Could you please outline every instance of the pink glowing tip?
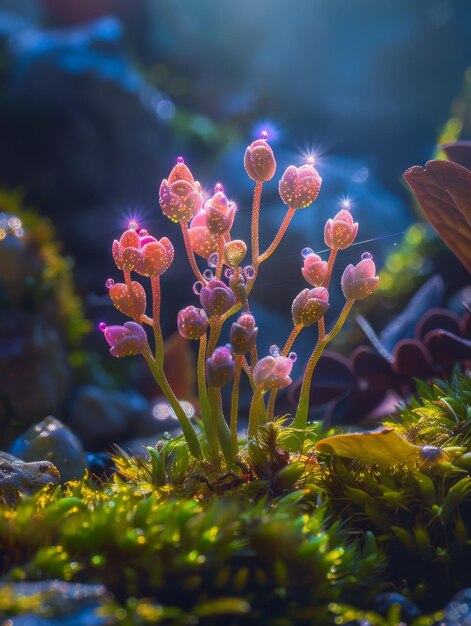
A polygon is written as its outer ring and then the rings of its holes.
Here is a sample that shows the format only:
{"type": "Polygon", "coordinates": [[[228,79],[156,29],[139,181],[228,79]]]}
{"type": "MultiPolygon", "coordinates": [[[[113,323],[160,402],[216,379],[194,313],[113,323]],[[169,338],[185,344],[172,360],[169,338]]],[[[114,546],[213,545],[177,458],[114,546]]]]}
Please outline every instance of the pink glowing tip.
{"type": "Polygon", "coordinates": [[[128,229],[131,230],[138,230],[138,223],[134,220],[130,220],[128,224],[128,229]]]}
{"type": "Polygon", "coordinates": [[[262,130],[260,133],[259,138],[262,140],[267,140],[268,138],[268,132],[266,130],[262,130]]]}
{"type": "Polygon", "coordinates": [[[316,163],[316,159],[315,156],[311,155],[308,155],[306,160],[306,164],[309,165],[313,165],[316,163]]]}
{"type": "Polygon", "coordinates": [[[110,289],[114,286],[115,282],[112,278],[108,278],[105,283],[106,288],[110,289]]]}
{"type": "Polygon", "coordinates": [[[217,183],[214,189],[217,194],[219,192],[222,193],[224,192],[224,188],[222,184],[221,183],[217,183]]]}
{"type": "Polygon", "coordinates": [[[176,160],[177,164],[183,164],[184,162],[184,158],[182,156],[178,156],[176,160]]]}
{"type": "Polygon", "coordinates": [[[351,208],[351,204],[349,200],[347,199],[343,199],[340,203],[341,208],[344,210],[350,210],[351,208]]]}
{"type": "Polygon", "coordinates": [[[105,332],[107,328],[107,326],[105,322],[101,322],[98,324],[98,328],[101,332],[105,332]]]}

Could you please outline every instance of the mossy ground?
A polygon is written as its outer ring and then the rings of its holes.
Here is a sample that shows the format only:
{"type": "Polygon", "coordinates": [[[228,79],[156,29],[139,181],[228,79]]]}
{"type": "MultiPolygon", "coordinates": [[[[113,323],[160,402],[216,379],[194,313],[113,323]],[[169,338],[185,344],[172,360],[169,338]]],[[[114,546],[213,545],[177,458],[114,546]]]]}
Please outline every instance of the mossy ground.
{"type": "MultiPolygon", "coordinates": [[[[397,591],[414,600],[428,616],[414,621],[416,625],[434,623],[438,611],[460,590],[471,585],[470,557],[471,483],[469,453],[471,445],[471,379],[455,375],[453,382],[419,386],[420,397],[390,423],[414,444],[439,446],[446,449],[449,460],[436,466],[409,467],[402,463],[386,468],[331,456],[316,456],[312,450],[321,433],[320,425],[313,425],[304,433],[295,433],[278,422],[268,426],[241,453],[241,462],[232,473],[207,465],[194,465],[182,440],[160,442],[147,461],[117,455],[118,474],[98,483],[90,478],[0,505],[0,535],[2,578],[4,582],[51,579],[104,584],[114,597],[104,607],[120,624],[271,624],[340,624],[361,618],[377,625],[396,624],[401,620],[399,607],[394,605],[386,616],[374,612],[374,599],[381,591],[397,591]],[[291,441],[304,437],[303,454],[290,452],[291,441]]],[[[42,598],[17,599],[7,585],[0,593],[0,615],[5,616],[43,610],[42,598]]]]}

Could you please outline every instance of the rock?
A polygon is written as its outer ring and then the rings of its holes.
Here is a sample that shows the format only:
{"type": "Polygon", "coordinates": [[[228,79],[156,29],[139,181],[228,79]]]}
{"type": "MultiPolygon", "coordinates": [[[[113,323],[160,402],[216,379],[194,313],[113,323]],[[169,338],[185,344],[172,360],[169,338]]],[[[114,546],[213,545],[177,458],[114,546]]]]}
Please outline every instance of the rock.
{"type": "Polygon", "coordinates": [[[71,409],[67,423],[83,442],[85,447],[91,450],[98,450],[136,434],[140,434],[141,428],[145,428],[148,421],[155,427],[153,431],[145,431],[144,435],[159,431],[159,425],[152,418],[151,406],[145,398],[137,393],[114,390],[105,390],[93,385],[89,385],[79,389],[71,409]]]}
{"type": "Polygon", "coordinates": [[[60,476],[58,469],[49,461],[43,460],[38,460],[34,462],[26,462],[10,454],[0,451],[0,494],[9,496],[14,495],[18,492],[31,494],[50,483],[55,484],[59,484],[60,476]]]}
{"type": "Polygon", "coordinates": [[[80,440],[61,422],[50,415],[29,429],[15,440],[10,449],[11,453],[26,461],[36,461],[44,459],[53,462],[60,472],[62,482],[81,478],[85,473],[87,467],[85,454],[80,440]]]}
{"type": "Polygon", "coordinates": [[[11,618],[8,622],[11,626],[110,626],[117,621],[113,614],[101,615],[96,611],[111,602],[112,596],[104,586],[87,584],[69,583],[58,580],[48,580],[36,582],[0,583],[0,597],[26,598],[38,595],[40,596],[40,610],[11,618]]]}

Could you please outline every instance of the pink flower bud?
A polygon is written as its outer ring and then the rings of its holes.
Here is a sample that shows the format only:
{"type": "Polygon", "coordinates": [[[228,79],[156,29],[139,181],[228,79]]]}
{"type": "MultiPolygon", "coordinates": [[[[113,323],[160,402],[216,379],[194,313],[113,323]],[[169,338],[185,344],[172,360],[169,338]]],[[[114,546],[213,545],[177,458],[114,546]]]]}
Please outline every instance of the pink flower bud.
{"type": "Polygon", "coordinates": [[[133,355],[142,354],[148,349],[147,336],[143,328],[135,322],[125,322],[124,326],[108,326],[104,331],[105,338],[110,347],[110,351],[111,355],[119,358],[133,355]]]}
{"type": "Polygon", "coordinates": [[[354,223],[351,214],[348,210],[340,210],[333,219],[329,219],[325,225],[324,236],[325,242],[328,247],[335,250],[344,250],[352,244],[357,234],[358,228],[358,223],[354,223]]]}
{"type": "Polygon", "coordinates": [[[210,315],[220,316],[227,312],[235,304],[235,298],[231,289],[223,282],[217,279],[213,279],[206,284],[201,290],[200,294],[200,300],[202,305],[206,312],[210,315]]]}
{"type": "Polygon", "coordinates": [[[183,162],[176,164],[170,173],[168,179],[164,179],[161,184],[159,192],[159,202],[163,213],[170,219],[175,222],[186,222],[190,221],[202,206],[203,198],[200,184],[193,177],[188,167],[183,162]]]}
{"type": "Polygon", "coordinates": [[[265,182],[272,179],[276,170],[276,163],[273,152],[271,148],[266,141],[262,139],[258,139],[249,146],[247,147],[244,158],[244,166],[249,177],[256,182],[265,182]]]}
{"type": "Polygon", "coordinates": [[[279,183],[279,193],[283,202],[293,209],[300,209],[309,206],[318,196],[322,183],[322,179],[315,168],[310,164],[306,164],[298,168],[294,166],[289,166],[285,171],[279,183]]]}
{"type": "Polygon", "coordinates": [[[131,284],[132,298],[126,284],[122,283],[115,283],[109,290],[109,294],[114,306],[122,313],[130,317],[134,317],[135,316],[139,318],[145,313],[146,305],[146,293],[141,284],[134,280],[131,284]]]}
{"type": "Polygon", "coordinates": [[[231,229],[233,222],[236,209],[236,204],[228,200],[223,191],[217,191],[212,197],[205,202],[204,207],[204,211],[206,215],[206,225],[210,233],[217,235],[225,234],[231,229]]]}
{"type": "Polygon", "coordinates": [[[292,314],[294,325],[302,325],[306,327],[310,326],[317,322],[325,313],[329,307],[329,292],[323,287],[318,287],[310,290],[305,289],[297,295],[292,304],[292,314]]]}
{"type": "Polygon", "coordinates": [[[290,374],[293,366],[293,362],[290,358],[282,356],[272,356],[270,355],[258,361],[253,370],[253,379],[255,386],[264,391],[275,389],[280,389],[286,387],[291,384],[290,374]]]}
{"type": "Polygon", "coordinates": [[[119,241],[114,240],[112,250],[113,257],[118,268],[125,271],[135,271],[140,274],[146,276],[158,276],[164,273],[168,268],[173,260],[174,254],[174,248],[170,241],[167,237],[163,237],[159,241],[153,237],[147,234],[143,237],[139,237],[136,231],[132,230],[128,230],[124,232],[119,241]]]}
{"type": "Polygon", "coordinates": [[[314,287],[317,287],[322,285],[326,276],[328,267],[327,262],[322,260],[318,255],[313,253],[308,255],[304,258],[304,265],[301,271],[304,278],[308,283],[314,287]]]}
{"type": "Polygon", "coordinates": [[[258,329],[255,325],[255,319],[252,314],[248,313],[242,315],[232,324],[230,332],[230,339],[233,351],[235,354],[242,355],[250,351],[255,344],[257,336],[258,329]]]}
{"type": "Polygon", "coordinates": [[[344,271],[341,281],[342,290],[346,300],[361,300],[373,293],[376,289],[379,281],[379,277],[375,276],[376,269],[372,258],[366,257],[361,260],[356,266],[349,264],[344,271]]]}
{"type": "Polygon", "coordinates": [[[193,306],[189,306],[184,309],[179,311],[177,318],[177,322],[178,330],[181,336],[187,339],[194,340],[198,339],[205,333],[208,326],[208,319],[204,309],[199,309],[193,306]]]}
{"type": "Polygon", "coordinates": [[[200,210],[192,220],[188,232],[191,245],[193,251],[200,256],[207,259],[215,252],[217,252],[218,248],[219,240],[218,236],[211,233],[206,225],[206,214],[204,210],[200,210]]]}
{"type": "Polygon", "coordinates": [[[235,370],[235,362],[231,351],[229,347],[226,346],[222,347],[217,347],[211,356],[206,360],[206,378],[209,385],[213,387],[219,388],[227,384],[233,379],[235,370]]]}

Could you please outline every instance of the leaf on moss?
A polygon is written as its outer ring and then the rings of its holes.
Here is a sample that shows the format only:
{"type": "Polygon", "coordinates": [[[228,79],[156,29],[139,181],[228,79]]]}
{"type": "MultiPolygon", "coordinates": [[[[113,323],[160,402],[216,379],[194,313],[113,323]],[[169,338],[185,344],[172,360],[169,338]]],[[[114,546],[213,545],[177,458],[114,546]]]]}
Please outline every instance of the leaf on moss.
{"type": "Polygon", "coordinates": [[[413,191],[427,218],[448,247],[458,257],[465,267],[471,274],[471,171],[454,162],[434,160],[426,163],[425,167],[415,166],[407,170],[403,176],[413,191]]]}

